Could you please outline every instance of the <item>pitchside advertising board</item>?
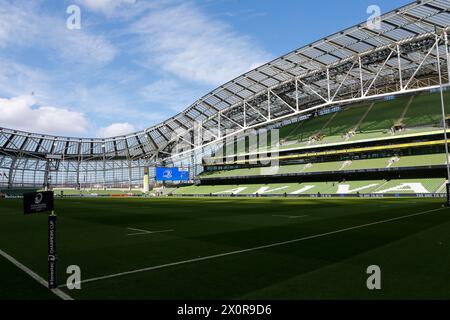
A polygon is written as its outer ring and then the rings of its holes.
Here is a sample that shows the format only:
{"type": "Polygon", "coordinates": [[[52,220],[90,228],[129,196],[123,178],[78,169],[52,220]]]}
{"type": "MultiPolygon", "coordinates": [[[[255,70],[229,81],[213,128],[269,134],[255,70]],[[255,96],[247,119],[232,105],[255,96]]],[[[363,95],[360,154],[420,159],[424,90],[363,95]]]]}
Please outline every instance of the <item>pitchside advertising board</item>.
{"type": "Polygon", "coordinates": [[[185,168],[171,167],[173,168],[157,167],[156,170],[156,180],[159,181],[188,181],[190,180],[189,169],[185,168]]]}

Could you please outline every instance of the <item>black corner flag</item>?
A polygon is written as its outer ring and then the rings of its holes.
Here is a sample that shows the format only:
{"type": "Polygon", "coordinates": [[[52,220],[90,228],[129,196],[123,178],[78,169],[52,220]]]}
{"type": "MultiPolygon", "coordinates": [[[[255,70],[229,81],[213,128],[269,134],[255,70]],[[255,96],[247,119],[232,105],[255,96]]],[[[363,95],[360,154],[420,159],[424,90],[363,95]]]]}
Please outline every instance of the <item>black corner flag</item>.
{"type": "Polygon", "coordinates": [[[56,243],[56,216],[54,212],[54,195],[53,191],[47,191],[45,192],[37,192],[24,194],[23,198],[24,214],[29,214],[51,212],[48,218],[48,289],[57,289],[57,271],[56,264],[57,260],[56,243]]]}
{"type": "Polygon", "coordinates": [[[57,289],[57,274],[56,269],[57,271],[56,264],[57,260],[56,241],[56,223],[57,217],[52,210],[52,214],[48,218],[48,285],[49,289],[57,289]]]}

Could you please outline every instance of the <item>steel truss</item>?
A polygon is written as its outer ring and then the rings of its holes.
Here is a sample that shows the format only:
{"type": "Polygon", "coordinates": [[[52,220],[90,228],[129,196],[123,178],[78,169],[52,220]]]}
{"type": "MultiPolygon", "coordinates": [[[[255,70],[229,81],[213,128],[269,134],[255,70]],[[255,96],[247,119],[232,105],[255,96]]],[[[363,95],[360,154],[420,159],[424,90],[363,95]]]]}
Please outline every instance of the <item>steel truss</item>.
{"type": "Polygon", "coordinates": [[[295,77],[241,102],[223,110],[199,123],[200,132],[194,127],[182,136],[175,136],[175,145],[183,147],[171,155],[172,161],[183,159],[185,155],[212,146],[222,145],[224,141],[253,129],[263,128],[290,118],[313,113],[317,110],[391,96],[412,93],[440,88],[441,86],[450,86],[449,77],[450,60],[447,28],[439,31],[425,34],[403,41],[393,43],[363,54],[359,54],[340,62],[299,77],[295,77]],[[186,137],[196,135],[196,143],[186,145],[186,137]]]}

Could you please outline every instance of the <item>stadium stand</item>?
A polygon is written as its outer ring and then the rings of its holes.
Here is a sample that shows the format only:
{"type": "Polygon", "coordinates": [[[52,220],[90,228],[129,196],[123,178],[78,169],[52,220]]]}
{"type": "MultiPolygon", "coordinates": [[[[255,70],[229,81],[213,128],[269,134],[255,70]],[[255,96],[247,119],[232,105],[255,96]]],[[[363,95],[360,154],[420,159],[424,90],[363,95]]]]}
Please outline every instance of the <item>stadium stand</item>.
{"type": "Polygon", "coordinates": [[[362,133],[373,132],[380,132],[385,133],[393,127],[396,122],[400,119],[402,114],[406,107],[410,98],[405,96],[403,97],[399,97],[394,100],[390,101],[384,101],[376,103],[367,116],[361,124],[357,131],[362,133]]]}
{"type": "MultiPolygon", "coordinates": [[[[440,94],[435,92],[428,92],[416,94],[393,97],[335,108],[324,112],[311,114],[309,119],[279,127],[280,147],[277,153],[267,154],[263,148],[254,153],[236,155],[226,159],[220,156],[204,157],[204,171],[199,177],[200,185],[182,188],[174,191],[174,195],[225,194],[247,195],[260,194],[288,195],[305,194],[329,194],[336,195],[354,192],[381,194],[429,194],[443,192],[445,180],[443,172],[446,162],[442,132],[442,113],[440,105],[440,94]],[[270,159],[272,164],[268,166],[258,162],[249,162],[250,155],[260,161],[270,159]]],[[[450,91],[444,91],[444,99],[450,102],[450,91]]]]}
{"type": "Polygon", "coordinates": [[[4,189],[0,190],[0,193],[4,194],[6,198],[7,197],[22,197],[24,193],[27,193],[34,192],[38,189],[34,188],[13,188],[11,189],[4,189]]]}
{"type": "Polygon", "coordinates": [[[163,196],[167,196],[172,194],[177,188],[156,188],[150,192],[150,195],[153,196],[159,196],[159,197],[163,196]]]}
{"type": "MultiPolygon", "coordinates": [[[[436,136],[442,132],[442,114],[440,104],[440,94],[427,92],[415,95],[400,96],[396,98],[390,96],[388,100],[379,100],[374,102],[362,104],[356,104],[343,107],[332,113],[321,115],[316,113],[311,115],[309,119],[286,125],[279,128],[280,145],[276,148],[280,152],[296,149],[301,150],[306,150],[316,147],[322,147],[344,145],[355,145],[364,142],[386,141],[386,145],[400,139],[413,137],[417,140],[432,135],[436,136]]],[[[244,155],[248,149],[239,145],[235,148],[229,144],[226,149],[235,150],[237,155],[244,155]]],[[[221,156],[207,158],[207,164],[211,161],[220,162],[221,156]]],[[[450,104],[450,93],[447,89],[444,93],[444,99],[450,104]]],[[[263,152],[269,150],[261,145],[256,148],[256,152],[263,152]]],[[[450,105],[447,108],[450,114],[450,105]]]]}
{"type": "Polygon", "coordinates": [[[99,195],[140,195],[142,194],[142,190],[138,190],[134,189],[130,190],[126,189],[105,189],[107,190],[99,189],[85,189],[79,190],[71,188],[55,188],[53,190],[56,196],[57,195],[71,196],[78,195],[86,196],[99,195]]]}
{"type": "MultiPolygon", "coordinates": [[[[442,123],[442,115],[440,105],[440,93],[422,93],[417,95],[401,96],[396,98],[392,97],[388,100],[379,100],[372,103],[351,105],[342,107],[340,111],[324,115],[312,114],[309,119],[281,127],[279,132],[281,144],[281,148],[320,145],[339,142],[353,142],[362,140],[396,136],[400,137],[407,134],[428,132],[441,129],[442,123]],[[396,127],[402,130],[392,130],[396,127]]],[[[450,91],[445,91],[444,98],[447,102],[447,113],[450,113],[450,91]]]]}
{"type": "Polygon", "coordinates": [[[296,183],[274,184],[253,184],[210,186],[205,185],[181,187],[172,193],[178,195],[255,195],[257,194],[262,195],[266,194],[275,195],[304,195],[329,194],[333,195],[348,194],[378,194],[382,195],[397,194],[431,194],[440,191],[445,182],[445,179],[437,178],[435,179],[409,179],[385,181],[387,180],[337,182],[314,182],[296,183]]]}
{"type": "Polygon", "coordinates": [[[271,168],[246,168],[205,173],[202,177],[207,178],[232,177],[285,174],[303,173],[350,170],[362,170],[380,168],[391,168],[409,167],[413,166],[417,167],[426,166],[444,165],[446,163],[445,154],[427,154],[429,155],[424,155],[400,157],[393,157],[374,159],[370,159],[350,161],[340,161],[316,163],[309,163],[294,165],[288,165],[271,168]]]}
{"type": "Polygon", "coordinates": [[[391,181],[403,179],[445,178],[445,142],[443,136],[444,123],[450,119],[449,60],[443,57],[447,46],[447,30],[435,21],[447,18],[448,3],[436,0],[418,2],[382,16],[387,21],[380,32],[360,32],[361,25],[354,26],[289,53],[244,74],[206,94],[174,117],[140,131],[116,137],[98,138],[76,138],[45,135],[0,127],[0,158],[1,186],[7,188],[25,186],[74,188],[73,194],[110,194],[109,190],[90,190],[79,192],[76,188],[133,188],[139,186],[147,193],[156,176],[146,177],[145,172],[158,166],[174,167],[187,165],[192,168],[189,183],[216,185],[231,185],[257,183],[290,183],[312,181],[330,186],[326,181],[391,181]],[[279,128],[279,140],[269,146],[260,132],[279,128]],[[433,50],[443,53],[439,65],[433,50]],[[446,109],[442,115],[441,96],[443,92],[446,109]],[[403,11],[410,17],[418,17],[403,19],[403,11]],[[258,137],[258,146],[250,145],[258,137]]]}
{"type": "MultiPolygon", "coordinates": [[[[421,94],[416,96],[415,96],[405,116],[404,121],[405,126],[410,128],[417,127],[429,126],[438,125],[442,122],[442,112],[440,106],[440,94],[421,94]]],[[[450,113],[450,108],[449,104],[450,100],[450,92],[446,91],[444,94],[444,98],[446,102],[446,109],[447,113],[450,113]]]]}

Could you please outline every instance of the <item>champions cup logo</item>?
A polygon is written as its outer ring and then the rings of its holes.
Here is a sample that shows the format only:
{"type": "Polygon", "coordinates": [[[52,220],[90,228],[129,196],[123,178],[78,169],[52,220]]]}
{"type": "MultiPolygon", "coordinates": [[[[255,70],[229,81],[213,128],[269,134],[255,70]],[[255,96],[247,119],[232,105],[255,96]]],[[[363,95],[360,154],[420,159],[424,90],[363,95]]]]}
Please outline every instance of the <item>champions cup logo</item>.
{"type": "Polygon", "coordinates": [[[34,202],[36,204],[40,204],[42,200],[43,196],[42,193],[38,193],[35,197],[34,202]]]}

